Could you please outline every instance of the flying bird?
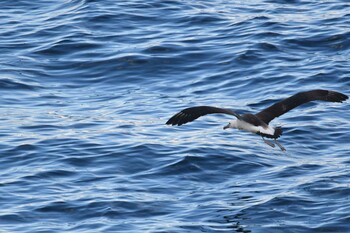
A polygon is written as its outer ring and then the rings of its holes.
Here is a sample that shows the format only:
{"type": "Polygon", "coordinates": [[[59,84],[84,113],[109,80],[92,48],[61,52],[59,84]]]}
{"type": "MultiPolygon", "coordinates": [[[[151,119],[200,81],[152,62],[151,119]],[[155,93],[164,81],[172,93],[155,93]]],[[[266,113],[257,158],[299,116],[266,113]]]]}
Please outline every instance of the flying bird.
{"type": "Polygon", "coordinates": [[[300,92],[290,97],[278,102],[256,114],[243,114],[241,115],[229,109],[209,106],[197,106],[184,109],[172,116],[166,123],[168,125],[182,125],[192,121],[202,116],[209,114],[215,114],[215,113],[232,115],[237,118],[229,122],[223,129],[234,128],[251,132],[260,135],[265,143],[275,148],[275,144],[283,151],[287,150],[276,140],[282,135],[282,127],[273,127],[269,125],[272,120],[301,105],[309,102],[317,100],[331,102],[342,102],[348,99],[347,95],[335,91],[325,90],[310,90],[312,91],[300,92]],[[265,138],[273,139],[275,143],[267,140],[265,138]]]}

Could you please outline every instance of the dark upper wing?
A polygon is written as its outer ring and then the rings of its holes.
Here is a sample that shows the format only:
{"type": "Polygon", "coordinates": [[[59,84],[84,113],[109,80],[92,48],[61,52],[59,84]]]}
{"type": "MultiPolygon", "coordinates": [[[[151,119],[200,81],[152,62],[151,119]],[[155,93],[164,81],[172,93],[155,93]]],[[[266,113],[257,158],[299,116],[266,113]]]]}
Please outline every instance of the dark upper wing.
{"type": "Polygon", "coordinates": [[[198,118],[205,115],[210,114],[219,113],[231,115],[235,116],[240,119],[240,116],[236,113],[228,109],[206,106],[197,106],[199,107],[195,107],[187,108],[179,112],[170,118],[166,123],[166,124],[171,125],[180,125],[193,121],[198,118]]]}
{"type": "Polygon", "coordinates": [[[341,102],[347,100],[348,96],[338,92],[326,90],[310,90],[312,91],[302,92],[298,93],[275,104],[265,109],[257,114],[255,115],[267,124],[272,120],[277,117],[281,115],[298,106],[311,101],[318,100],[332,102],[341,102]]]}

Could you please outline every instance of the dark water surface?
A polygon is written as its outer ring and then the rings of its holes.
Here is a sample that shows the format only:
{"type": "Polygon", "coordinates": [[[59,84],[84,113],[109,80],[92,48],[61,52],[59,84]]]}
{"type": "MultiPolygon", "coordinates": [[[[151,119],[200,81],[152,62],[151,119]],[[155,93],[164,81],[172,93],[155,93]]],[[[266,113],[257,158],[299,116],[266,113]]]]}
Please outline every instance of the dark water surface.
{"type": "Polygon", "coordinates": [[[332,89],[350,95],[350,2],[341,0],[321,1],[284,1],[264,0],[229,1],[219,0],[211,1],[151,0],[111,1],[75,0],[57,1],[41,0],[37,1],[22,0],[18,1],[2,1],[0,9],[0,89],[1,93],[0,156],[0,232],[252,232],[257,233],[284,232],[350,232],[350,118],[349,103],[310,103],[275,120],[272,124],[284,127],[284,134],[280,141],[288,150],[284,153],[263,143],[259,136],[235,130],[221,130],[230,119],[225,116],[208,116],[181,127],[169,127],[164,124],[169,117],[183,108],[196,105],[211,105],[231,108],[243,112],[256,112],[283,98],[300,91],[319,88],[332,89]]]}

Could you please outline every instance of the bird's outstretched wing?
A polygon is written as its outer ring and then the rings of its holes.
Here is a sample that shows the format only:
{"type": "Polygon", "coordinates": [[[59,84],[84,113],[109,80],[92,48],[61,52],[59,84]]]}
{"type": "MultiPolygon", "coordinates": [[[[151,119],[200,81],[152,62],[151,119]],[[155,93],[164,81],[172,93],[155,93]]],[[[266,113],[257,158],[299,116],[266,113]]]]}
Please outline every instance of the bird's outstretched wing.
{"type": "Polygon", "coordinates": [[[227,109],[208,106],[196,106],[198,107],[193,107],[187,108],[179,112],[170,118],[166,123],[166,124],[171,125],[181,125],[193,121],[198,118],[205,115],[218,113],[232,115],[238,118],[241,118],[240,115],[231,110],[227,109]]]}
{"type": "Polygon", "coordinates": [[[332,102],[342,102],[348,99],[348,96],[338,92],[326,90],[310,90],[312,91],[301,92],[294,95],[279,102],[278,102],[271,106],[256,114],[256,116],[267,124],[275,118],[280,116],[292,109],[300,105],[313,101],[318,100],[332,102]]]}

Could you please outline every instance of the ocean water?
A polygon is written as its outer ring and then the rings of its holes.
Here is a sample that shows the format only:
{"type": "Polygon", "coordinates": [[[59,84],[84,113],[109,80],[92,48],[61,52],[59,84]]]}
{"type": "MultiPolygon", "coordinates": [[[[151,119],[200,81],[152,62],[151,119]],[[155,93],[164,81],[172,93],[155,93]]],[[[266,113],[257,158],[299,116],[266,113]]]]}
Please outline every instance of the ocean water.
{"type": "Polygon", "coordinates": [[[282,0],[210,1],[154,0],[148,1],[38,0],[1,1],[0,14],[0,105],[1,111],[0,138],[0,232],[204,232],[298,233],[303,232],[350,232],[350,121],[349,101],[342,103],[315,102],[304,105],[275,120],[271,124],[284,127],[284,134],[280,141],[288,151],[282,152],[265,144],[259,136],[232,129],[225,131],[221,129],[232,118],[222,115],[211,115],[179,127],[166,126],[165,122],[174,114],[184,108],[199,105],[207,105],[230,108],[242,113],[250,112],[255,113],[282,99],[298,92],[313,89],[331,89],[350,95],[350,2],[344,0],[314,1],[282,0]]]}

